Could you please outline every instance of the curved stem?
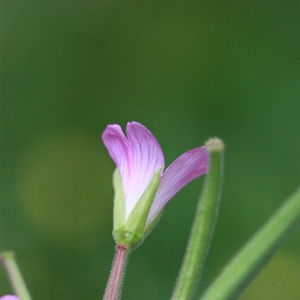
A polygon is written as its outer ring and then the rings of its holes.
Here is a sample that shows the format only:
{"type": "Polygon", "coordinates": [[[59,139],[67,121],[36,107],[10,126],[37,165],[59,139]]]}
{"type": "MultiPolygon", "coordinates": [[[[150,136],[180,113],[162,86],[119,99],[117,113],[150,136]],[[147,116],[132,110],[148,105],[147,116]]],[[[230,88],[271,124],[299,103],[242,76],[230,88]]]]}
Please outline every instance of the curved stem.
{"type": "Polygon", "coordinates": [[[111,272],[108,281],[107,285],[103,299],[106,300],[118,300],[121,294],[122,284],[124,279],[124,275],[126,267],[127,260],[129,252],[129,250],[125,245],[121,245],[120,244],[116,245],[116,252],[112,266],[111,272]]]}

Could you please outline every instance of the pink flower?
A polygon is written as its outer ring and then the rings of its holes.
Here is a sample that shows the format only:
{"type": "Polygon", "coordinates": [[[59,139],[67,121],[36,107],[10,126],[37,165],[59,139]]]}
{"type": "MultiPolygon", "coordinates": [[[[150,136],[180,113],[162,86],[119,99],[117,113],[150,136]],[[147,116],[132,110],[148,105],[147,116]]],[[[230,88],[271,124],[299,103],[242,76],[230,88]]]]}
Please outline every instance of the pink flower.
{"type": "Polygon", "coordinates": [[[0,300],[18,300],[20,299],[16,296],[12,295],[6,295],[1,297],[0,296],[0,300]]]}
{"type": "Polygon", "coordinates": [[[148,215],[146,225],[149,225],[159,214],[174,195],[189,182],[198,177],[208,172],[209,162],[209,155],[204,146],[193,149],[186,152],[180,156],[164,171],[164,156],[160,146],[157,140],[147,128],[141,124],[136,122],[128,122],[126,129],[126,137],[119,124],[108,125],[102,135],[102,139],[121,176],[124,194],[125,210],[125,222],[135,207],[144,192],[149,185],[156,172],[160,172],[160,181],[148,215]]]}

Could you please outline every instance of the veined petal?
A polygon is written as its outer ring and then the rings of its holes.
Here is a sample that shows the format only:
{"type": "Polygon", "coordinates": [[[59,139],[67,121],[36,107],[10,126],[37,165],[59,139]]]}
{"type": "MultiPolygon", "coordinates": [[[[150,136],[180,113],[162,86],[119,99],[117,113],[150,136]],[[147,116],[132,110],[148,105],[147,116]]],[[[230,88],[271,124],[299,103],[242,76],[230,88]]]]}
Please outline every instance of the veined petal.
{"type": "Polygon", "coordinates": [[[188,183],[194,179],[208,172],[209,162],[209,154],[204,146],[190,150],[186,152],[176,159],[165,171],[162,176],[160,184],[153,203],[148,217],[147,224],[150,224],[161,211],[170,199],[182,188],[188,183]]]}
{"type": "Polygon", "coordinates": [[[108,150],[110,155],[116,164],[121,174],[125,197],[125,203],[126,209],[125,218],[127,218],[147,187],[158,169],[163,169],[164,165],[164,157],[160,146],[156,139],[146,127],[136,122],[129,122],[126,127],[127,139],[119,125],[108,125],[102,136],[103,141],[108,150]]]}
{"type": "Polygon", "coordinates": [[[129,122],[126,129],[128,139],[129,151],[131,155],[130,171],[130,175],[124,184],[126,199],[126,216],[127,218],[137,202],[151,181],[155,173],[159,169],[163,169],[164,165],[164,157],[160,146],[156,139],[146,127],[136,122],[129,122]]]}

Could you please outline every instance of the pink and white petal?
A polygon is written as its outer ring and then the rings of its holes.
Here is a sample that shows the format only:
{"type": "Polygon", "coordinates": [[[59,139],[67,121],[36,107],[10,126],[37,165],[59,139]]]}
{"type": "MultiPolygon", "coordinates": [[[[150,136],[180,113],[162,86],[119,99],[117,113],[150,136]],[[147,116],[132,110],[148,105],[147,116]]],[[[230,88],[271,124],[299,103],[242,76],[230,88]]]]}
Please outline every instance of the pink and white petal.
{"type": "Polygon", "coordinates": [[[139,123],[135,122],[129,122],[126,129],[128,141],[128,147],[130,159],[130,168],[129,175],[126,179],[126,184],[124,181],[126,198],[126,217],[128,217],[130,213],[147,187],[152,179],[155,172],[159,169],[164,167],[164,155],[158,142],[151,132],[146,127],[139,123]]]}
{"type": "Polygon", "coordinates": [[[129,153],[128,148],[128,144],[127,139],[123,132],[121,128],[118,124],[111,124],[107,126],[102,135],[102,140],[108,151],[111,157],[119,169],[123,169],[124,167],[128,167],[129,153]]]}
{"type": "Polygon", "coordinates": [[[162,176],[160,184],[153,203],[149,213],[147,224],[150,224],[153,220],[161,211],[171,198],[182,188],[188,183],[194,179],[208,172],[209,164],[209,154],[204,146],[190,150],[186,152],[176,159],[165,171],[162,176]]]}

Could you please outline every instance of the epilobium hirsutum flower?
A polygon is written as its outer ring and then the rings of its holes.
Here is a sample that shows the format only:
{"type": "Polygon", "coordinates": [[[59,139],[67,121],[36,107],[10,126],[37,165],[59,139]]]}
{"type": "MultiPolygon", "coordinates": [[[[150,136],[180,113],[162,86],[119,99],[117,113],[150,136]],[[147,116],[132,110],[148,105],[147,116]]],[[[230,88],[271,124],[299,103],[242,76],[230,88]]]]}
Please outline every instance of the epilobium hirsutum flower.
{"type": "Polygon", "coordinates": [[[179,190],[192,180],[201,175],[207,173],[209,162],[209,155],[204,146],[193,149],[186,152],[180,156],[164,171],[164,157],[160,146],[156,139],[146,127],[136,122],[129,122],[126,128],[126,137],[119,124],[108,125],[102,135],[102,139],[111,157],[115,163],[117,168],[114,174],[115,203],[114,204],[114,225],[113,234],[117,243],[131,247],[140,243],[145,235],[150,231],[167,203],[179,190]]]}
{"type": "Polygon", "coordinates": [[[18,300],[20,299],[16,296],[12,295],[6,295],[1,297],[0,296],[0,300],[18,300]]]}

